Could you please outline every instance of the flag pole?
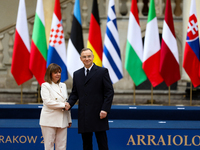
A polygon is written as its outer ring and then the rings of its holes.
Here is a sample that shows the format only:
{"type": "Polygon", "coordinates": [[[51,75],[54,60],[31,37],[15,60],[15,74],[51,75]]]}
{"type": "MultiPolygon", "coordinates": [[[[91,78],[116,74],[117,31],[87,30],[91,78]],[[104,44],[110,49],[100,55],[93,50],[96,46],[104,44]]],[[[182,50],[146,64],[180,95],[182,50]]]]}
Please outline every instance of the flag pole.
{"type": "Polygon", "coordinates": [[[169,100],[168,98],[169,104],[168,104],[170,107],[170,86],[168,86],[168,96],[169,100]]]}
{"type": "Polygon", "coordinates": [[[38,82],[38,103],[40,103],[40,86],[38,82]]]}
{"type": "Polygon", "coordinates": [[[21,84],[21,104],[23,104],[23,94],[22,89],[23,91],[23,84],[21,84]]]}
{"type": "Polygon", "coordinates": [[[190,82],[190,106],[192,106],[192,82],[190,82]]]}
{"type": "Polygon", "coordinates": [[[153,87],[151,83],[151,106],[153,103],[153,87]]]}
{"type": "Polygon", "coordinates": [[[136,105],[135,98],[135,87],[136,89],[135,84],[134,82],[133,91],[133,105],[136,105]]]}

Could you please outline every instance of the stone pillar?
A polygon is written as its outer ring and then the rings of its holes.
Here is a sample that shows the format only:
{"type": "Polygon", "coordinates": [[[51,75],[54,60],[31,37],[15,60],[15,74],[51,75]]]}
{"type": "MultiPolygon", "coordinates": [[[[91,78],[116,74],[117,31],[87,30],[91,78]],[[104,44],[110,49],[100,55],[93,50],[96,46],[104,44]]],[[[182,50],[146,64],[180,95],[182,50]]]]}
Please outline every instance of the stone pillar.
{"type": "Polygon", "coordinates": [[[49,37],[51,28],[52,20],[54,10],[55,0],[43,0],[44,13],[45,21],[45,30],[46,34],[47,46],[48,46],[49,37]]]}
{"type": "MultiPolygon", "coordinates": [[[[184,53],[185,44],[187,31],[188,22],[190,11],[191,0],[183,0],[183,12],[182,10],[183,14],[183,33],[182,42],[183,46],[182,44],[183,50],[182,48],[183,55],[184,53]]],[[[186,73],[184,69],[182,69],[182,74],[181,79],[186,81],[190,81],[190,79],[186,73]]],[[[198,0],[196,0],[196,7],[197,15],[197,19],[199,19],[200,15],[200,10],[198,6],[200,6],[200,1],[198,0]]],[[[198,20],[198,27],[200,31],[200,20],[198,20]]]]}

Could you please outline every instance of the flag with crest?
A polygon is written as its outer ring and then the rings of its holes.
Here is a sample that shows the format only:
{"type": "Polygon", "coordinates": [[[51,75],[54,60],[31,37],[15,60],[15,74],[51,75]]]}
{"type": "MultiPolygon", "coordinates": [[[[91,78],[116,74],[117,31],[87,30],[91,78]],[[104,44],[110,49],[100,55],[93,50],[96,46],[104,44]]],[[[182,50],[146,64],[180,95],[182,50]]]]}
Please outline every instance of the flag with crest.
{"type": "Polygon", "coordinates": [[[196,4],[195,0],[193,0],[191,1],[190,12],[189,20],[188,24],[186,41],[185,46],[183,62],[183,67],[190,78],[192,83],[194,87],[198,87],[196,86],[200,85],[200,73],[199,75],[200,68],[199,70],[200,64],[200,53],[199,40],[198,25],[196,11],[196,4]]]}
{"type": "Polygon", "coordinates": [[[47,59],[47,67],[52,63],[58,64],[62,69],[61,78],[61,82],[63,82],[68,79],[67,64],[66,48],[65,46],[64,33],[62,24],[62,20],[60,6],[60,2],[59,0],[55,0],[55,4],[53,16],[51,28],[49,41],[49,45],[47,59]]]}

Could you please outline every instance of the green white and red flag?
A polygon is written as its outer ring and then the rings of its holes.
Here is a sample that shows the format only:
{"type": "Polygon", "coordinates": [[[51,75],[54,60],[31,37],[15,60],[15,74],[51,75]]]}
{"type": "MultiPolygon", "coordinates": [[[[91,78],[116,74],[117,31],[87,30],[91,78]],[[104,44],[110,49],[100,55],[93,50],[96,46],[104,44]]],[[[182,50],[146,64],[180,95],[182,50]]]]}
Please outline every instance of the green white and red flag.
{"type": "Polygon", "coordinates": [[[126,48],[125,61],[125,67],[135,84],[137,86],[143,82],[147,79],[146,75],[142,67],[143,59],[143,49],[141,33],[140,25],[139,20],[137,4],[137,0],[133,0],[132,2],[129,19],[128,32],[126,48]]]}
{"type": "Polygon", "coordinates": [[[160,60],[160,44],[158,28],[156,13],[154,0],[150,0],[150,5],[149,9],[148,18],[146,29],[145,39],[144,44],[144,55],[143,60],[144,60],[143,64],[143,68],[147,76],[153,87],[154,87],[160,84],[163,80],[163,79],[160,74],[159,70],[160,60]]]}

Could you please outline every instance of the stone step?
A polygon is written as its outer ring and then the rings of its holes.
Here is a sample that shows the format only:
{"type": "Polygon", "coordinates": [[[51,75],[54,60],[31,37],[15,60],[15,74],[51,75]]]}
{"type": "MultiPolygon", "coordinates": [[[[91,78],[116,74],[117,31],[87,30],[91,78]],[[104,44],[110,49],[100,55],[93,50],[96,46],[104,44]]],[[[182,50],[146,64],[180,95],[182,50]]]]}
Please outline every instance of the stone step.
{"type": "MultiPolygon", "coordinates": [[[[136,90],[135,93],[135,102],[134,99],[133,91],[129,90],[115,90],[115,93],[113,101],[113,105],[151,105],[153,101],[153,105],[169,105],[170,102],[170,105],[184,105],[189,106],[191,103],[190,98],[186,97],[186,93],[182,91],[171,90],[170,93],[170,101],[168,91],[164,90],[154,90],[152,95],[150,90],[136,90]]],[[[17,104],[21,103],[21,91],[19,90],[15,90],[9,89],[11,90],[0,90],[0,103],[17,103],[17,104]]],[[[23,94],[22,101],[24,104],[31,103],[38,103],[38,91],[23,90],[23,94]]],[[[200,105],[200,99],[193,99],[192,101],[192,105],[200,105]]],[[[70,95],[71,90],[68,90],[68,91],[70,95]]],[[[39,102],[42,103],[41,99],[39,102]]]]}
{"type": "Polygon", "coordinates": [[[195,105],[200,105],[200,98],[198,99],[196,99],[196,98],[191,101],[190,101],[189,97],[186,92],[182,91],[172,90],[170,92],[170,96],[168,90],[154,90],[152,95],[151,90],[136,90],[135,93],[135,101],[134,99],[134,95],[133,91],[115,91],[115,93],[113,103],[115,105],[119,104],[124,105],[151,105],[153,101],[153,105],[184,105],[189,106],[190,104],[195,105]]]}

